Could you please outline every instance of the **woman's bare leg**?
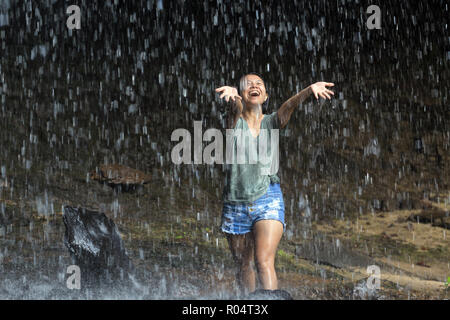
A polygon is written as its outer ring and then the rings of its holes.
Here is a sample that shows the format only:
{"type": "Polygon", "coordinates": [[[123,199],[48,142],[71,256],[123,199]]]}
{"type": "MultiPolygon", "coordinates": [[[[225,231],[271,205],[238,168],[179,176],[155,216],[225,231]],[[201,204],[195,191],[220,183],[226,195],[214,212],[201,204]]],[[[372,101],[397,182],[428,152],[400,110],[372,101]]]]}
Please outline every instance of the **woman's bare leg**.
{"type": "Polygon", "coordinates": [[[227,237],[230,248],[234,259],[237,264],[238,268],[237,277],[239,287],[241,291],[241,294],[245,295],[255,290],[255,273],[253,268],[254,252],[254,248],[253,237],[251,233],[246,233],[248,234],[238,235],[228,234],[227,237]]]}
{"type": "Polygon", "coordinates": [[[282,223],[276,220],[260,220],[255,223],[253,230],[255,245],[256,267],[257,265],[258,275],[263,289],[267,289],[274,290],[278,289],[278,283],[274,264],[277,247],[282,236],[283,231],[283,227],[282,223]]]}

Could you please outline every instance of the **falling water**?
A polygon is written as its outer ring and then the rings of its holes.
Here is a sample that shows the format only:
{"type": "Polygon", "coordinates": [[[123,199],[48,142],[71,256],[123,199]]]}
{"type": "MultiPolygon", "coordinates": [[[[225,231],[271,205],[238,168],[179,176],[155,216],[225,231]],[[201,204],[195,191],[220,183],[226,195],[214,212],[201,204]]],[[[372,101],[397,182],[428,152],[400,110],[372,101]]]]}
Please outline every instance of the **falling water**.
{"type": "MultiPolygon", "coordinates": [[[[449,87],[448,4],[443,1],[381,3],[381,29],[368,29],[366,22],[370,16],[367,1],[288,1],[262,6],[258,1],[210,2],[148,0],[78,1],[81,14],[80,29],[69,29],[65,1],[0,1],[0,209],[0,299],[116,298],[121,299],[208,298],[232,299],[236,293],[234,264],[225,236],[220,231],[223,178],[222,164],[173,164],[171,133],[181,127],[193,134],[194,121],[201,121],[203,133],[210,128],[224,129],[227,106],[213,90],[222,85],[237,86],[239,77],[249,71],[262,73],[271,101],[265,113],[274,112],[291,96],[316,81],[334,82],[334,99],[325,101],[309,98],[294,111],[287,128],[280,133],[280,177],[286,209],[286,230],[278,249],[276,264],[281,286],[298,299],[359,299],[365,296],[410,299],[412,289],[402,289],[400,276],[382,283],[383,295],[366,289],[367,265],[379,265],[382,275],[409,271],[419,281],[424,279],[417,270],[428,264],[432,280],[441,284],[449,274],[450,253],[446,236],[449,223],[450,141],[448,99],[449,87]],[[137,267],[134,290],[98,294],[67,289],[67,267],[73,263],[63,241],[62,205],[81,206],[104,212],[116,223],[129,255],[137,267]],[[90,172],[109,164],[120,164],[149,174],[152,181],[129,191],[90,179],[90,172]],[[420,211],[442,215],[442,221],[411,223],[420,211]],[[424,231],[433,241],[425,240],[424,231]]],[[[442,298],[447,293],[435,289],[433,297],[442,298]]],[[[421,297],[419,288],[412,297],[421,297]]]]}

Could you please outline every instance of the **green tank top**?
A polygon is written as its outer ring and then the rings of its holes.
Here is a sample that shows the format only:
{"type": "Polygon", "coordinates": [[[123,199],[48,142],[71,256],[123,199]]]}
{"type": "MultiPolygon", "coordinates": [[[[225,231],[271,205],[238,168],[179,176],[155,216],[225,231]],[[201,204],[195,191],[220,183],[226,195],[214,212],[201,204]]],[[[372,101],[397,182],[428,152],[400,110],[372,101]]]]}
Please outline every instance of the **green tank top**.
{"type": "Polygon", "coordinates": [[[248,203],[254,201],[266,193],[270,183],[281,183],[277,174],[279,161],[278,157],[279,145],[279,123],[277,112],[273,112],[272,114],[264,116],[261,122],[261,129],[258,137],[253,137],[246,121],[241,116],[237,122],[235,128],[226,130],[226,139],[225,180],[223,195],[224,202],[243,203],[248,203]]]}

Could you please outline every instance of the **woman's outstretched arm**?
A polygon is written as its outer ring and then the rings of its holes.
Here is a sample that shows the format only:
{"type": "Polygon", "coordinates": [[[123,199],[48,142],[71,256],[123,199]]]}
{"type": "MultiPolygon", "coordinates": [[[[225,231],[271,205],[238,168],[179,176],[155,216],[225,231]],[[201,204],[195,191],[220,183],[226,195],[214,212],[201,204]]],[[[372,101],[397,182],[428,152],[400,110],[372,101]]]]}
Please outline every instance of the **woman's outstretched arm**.
{"type": "Polygon", "coordinates": [[[228,86],[223,86],[216,89],[215,92],[221,93],[220,98],[224,98],[228,103],[231,97],[231,101],[232,99],[230,112],[228,113],[227,124],[227,129],[233,129],[235,126],[237,121],[241,115],[243,108],[242,101],[241,103],[242,98],[239,95],[236,88],[228,86]]]}
{"type": "Polygon", "coordinates": [[[308,98],[312,93],[318,100],[319,96],[325,99],[331,99],[330,95],[334,95],[334,92],[326,88],[335,85],[332,83],[322,82],[318,82],[309,86],[287,100],[282,105],[277,112],[280,123],[280,128],[284,128],[287,124],[295,108],[308,98]]]}

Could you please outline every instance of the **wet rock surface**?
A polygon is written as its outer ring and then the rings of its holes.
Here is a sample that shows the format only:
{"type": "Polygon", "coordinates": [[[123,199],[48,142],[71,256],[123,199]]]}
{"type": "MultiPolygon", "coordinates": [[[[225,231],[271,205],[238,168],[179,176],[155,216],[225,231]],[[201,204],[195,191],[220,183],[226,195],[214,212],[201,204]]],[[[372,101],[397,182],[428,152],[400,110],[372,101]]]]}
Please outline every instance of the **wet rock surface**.
{"type": "Polygon", "coordinates": [[[150,175],[143,172],[142,171],[118,164],[112,164],[110,165],[100,165],[96,170],[89,172],[90,179],[105,183],[113,187],[120,187],[123,191],[127,191],[134,188],[138,185],[147,184],[152,178],[150,175]]]}
{"type": "Polygon", "coordinates": [[[293,299],[289,292],[280,289],[276,290],[271,290],[259,289],[247,295],[246,299],[253,300],[293,300],[293,299]]]}
{"type": "Polygon", "coordinates": [[[119,284],[129,284],[130,278],[128,277],[134,273],[134,267],[132,262],[128,256],[124,244],[120,236],[118,229],[112,220],[108,218],[105,214],[78,207],[74,208],[66,205],[64,209],[63,221],[66,228],[64,239],[65,244],[69,250],[74,260],[75,265],[79,266],[81,270],[81,287],[102,287],[111,286],[119,284]]]}
{"type": "Polygon", "coordinates": [[[332,239],[321,233],[316,233],[311,240],[303,242],[295,246],[295,253],[298,257],[320,265],[326,265],[335,268],[347,268],[353,266],[365,267],[374,263],[374,259],[362,254],[348,248],[346,244],[341,243],[339,239],[332,239]]]}

